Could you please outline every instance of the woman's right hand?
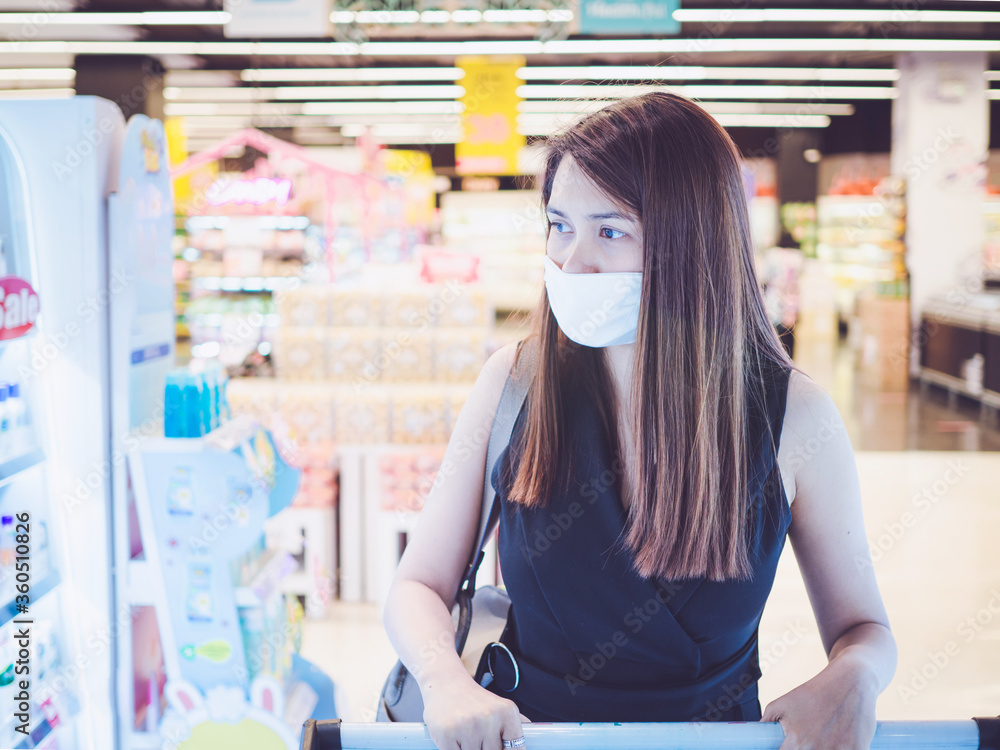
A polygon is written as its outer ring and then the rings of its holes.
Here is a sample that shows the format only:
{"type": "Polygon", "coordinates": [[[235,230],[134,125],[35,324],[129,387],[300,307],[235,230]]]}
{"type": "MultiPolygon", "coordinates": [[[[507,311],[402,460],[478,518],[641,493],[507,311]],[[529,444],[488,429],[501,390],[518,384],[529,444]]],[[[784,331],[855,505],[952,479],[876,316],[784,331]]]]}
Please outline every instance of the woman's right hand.
{"type": "Polygon", "coordinates": [[[478,685],[471,677],[458,683],[442,682],[425,691],[423,719],[438,750],[502,750],[502,740],[511,740],[523,737],[522,724],[531,722],[521,714],[513,701],[499,696],[478,685]]]}

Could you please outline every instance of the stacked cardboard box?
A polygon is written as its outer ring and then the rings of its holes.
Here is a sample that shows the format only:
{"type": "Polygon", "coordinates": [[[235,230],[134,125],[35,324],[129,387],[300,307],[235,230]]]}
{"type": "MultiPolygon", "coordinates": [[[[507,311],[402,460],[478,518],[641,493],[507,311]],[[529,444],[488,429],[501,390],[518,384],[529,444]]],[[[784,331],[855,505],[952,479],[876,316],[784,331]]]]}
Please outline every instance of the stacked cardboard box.
{"type": "Polygon", "coordinates": [[[858,296],[858,320],[861,330],[859,338],[860,349],[857,361],[858,371],[862,384],[879,391],[896,392],[907,390],[909,382],[909,343],[910,335],[909,302],[906,298],[886,298],[870,294],[858,296]]]}

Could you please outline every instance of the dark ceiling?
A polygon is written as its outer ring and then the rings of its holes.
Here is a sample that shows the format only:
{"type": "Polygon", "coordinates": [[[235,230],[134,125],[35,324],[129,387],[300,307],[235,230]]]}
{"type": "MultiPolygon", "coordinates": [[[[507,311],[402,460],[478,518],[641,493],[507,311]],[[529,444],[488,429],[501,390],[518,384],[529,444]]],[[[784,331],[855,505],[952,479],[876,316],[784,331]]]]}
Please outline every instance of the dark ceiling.
{"type": "MultiPolygon", "coordinates": [[[[756,22],[752,23],[683,23],[679,34],[664,39],[690,39],[692,50],[674,54],[644,54],[640,53],[533,55],[528,59],[532,66],[630,65],[692,65],[749,67],[892,68],[896,66],[896,52],[832,52],[828,51],[760,52],[710,52],[696,50],[700,39],[748,39],[1000,40],[1000,23],[948,23],[907,21],[909,11],[1000,11],[1000,1],[980,0],[953,2],[914,0],[873,0],[869,2],[802,2],[798,0],[692,0],[681,3],[684,9],[843,9],[896,11],[892,19],[881,23],[756,22]]],[[[289,68],[451,66],[456,62],[452,55],[389,56],[296,55],[188,55],[163,58],[168,70],[187,69],[230,71],[268,67],[289,68]]],[[[570,26],[546,24],[545,28],[483,23],[475,26],[357,26],[336,28],[328,41],[452,41],[493,39],[601,39],[573,34],[570,26]]],[[[835,119],[825,134],[827,151],[888,150],[890,100],[868,101],[854,101],[855,115],[835,119]]],[[[470,8],[566,8],[575,4],[566,0],[338,0],[335,9],[358,10],[414,10],[470,8]]],[[[77,12],[127,12],[167,10],[223,11],[223,0],[78,0],[77,12]]],[[[141,26],[132,32],[139,41],[236,42],[225,36],[221,26],[188,26],[141,26]]],[[[992,145],[1000,148],[1000,100],[992,104],[992,145]]],[[[797,83],[789,80],[776,81],[763,77],[754,81],[711,80],[712,84],[742,83],[797,83]]],[[[751,149],[757,128],[746,128],[738,137],[751,149]]],[[[988,52],[989,69],[1000,70],[1000,51],[988,52]]],[[[886,82],[859,82],[850,84],[884,86],[886,82]]],[[[0,2],[4,11],[18,1],[0,2]]],[[[234,84],[264,87],[277,84],[234,84]]],[[[774,132],[764,128],[760,137],[774,132]]],[[[308,80],[294,85],[311,85],[308,80]]],[[[324,41],[314,38],[299,41],[324,41]]]]}

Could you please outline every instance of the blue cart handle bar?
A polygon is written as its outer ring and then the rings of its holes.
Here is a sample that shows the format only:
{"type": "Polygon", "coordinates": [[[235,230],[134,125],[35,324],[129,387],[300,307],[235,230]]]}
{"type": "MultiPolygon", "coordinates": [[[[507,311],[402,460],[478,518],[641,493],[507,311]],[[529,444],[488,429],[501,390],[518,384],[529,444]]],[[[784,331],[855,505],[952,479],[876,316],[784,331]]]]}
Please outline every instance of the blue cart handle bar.
{"type": "MultiPolygon", "coordinates": [[[[784,737],[780,724],[772,722],[633,723],[524,723],[525,750],[607,750],[614,748],[639,750],[778,750],[784,737]]],[[[1000,750],[1000,718],[978,718],[970,720],[942,721],[883,721],[878,723],[871,750],[957,750],[961,749],[1000,750]]],[[[311,720],[305,721],[300,750],[437,750],[424,723],[343,723],[339,720],[311,720]]]]}

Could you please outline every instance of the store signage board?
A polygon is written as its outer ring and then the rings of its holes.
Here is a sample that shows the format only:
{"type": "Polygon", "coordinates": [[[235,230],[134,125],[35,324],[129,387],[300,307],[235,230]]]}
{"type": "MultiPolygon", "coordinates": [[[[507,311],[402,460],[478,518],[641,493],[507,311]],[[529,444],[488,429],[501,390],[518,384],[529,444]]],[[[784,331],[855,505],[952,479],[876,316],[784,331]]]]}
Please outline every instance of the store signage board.
{"type": "MultiPolygon", "coordinates": [[[[276,583],[287,571],[289,558],[281,553],[265,558],[254,552],[262,537],[265,520],[289,506],[299,486],[301,471],[285,463],[268,433],[245,418],[237,418],[201,439],[152,439],[128,455],[134,479],[135,503],[143,549],[158,581],[150,592],[156,605],[168,679],[187,681],[204,693],[216,686],[246,688],[256,671],[270,672],[287,668],[277,662],[282,643],[271,643],[271,653],[261,652],[263,623],[254,617],[242,622],[241,606],[259,614],[267,601],[271,615],[276,583]]],[[[248,743],[239,747],[258,747],[248,743]]]]}
{"type": "Polygon", "coordinates": [[[175,327],[173,269],[174,210],[164,127],[160,121],[137,114],[128,121],[120,162],[119,189],[110,199],[110,263],[108,293],[114,300],[114,312],[130,322],[127,343],[129,366],[129,429],[158,417],[162,407],[166,373],[174,365],[175,327]]]}
{"type": "Polygon", "coordinates": [[[517,106],[520,101],[517,90],[523,82],[516,75],[518,69],[526,65],[524,56],[487,57],[471,56],[458,58],[455,64],[465,72],[461,82],[466,92],[460,100],[465,106],[463,114],[463,138],[456,146],[456,170],[461,175],[504,175],[517,174],[518,153],[526,144],[526,138],[516,131],[517,106]]]}
{"type": "Polygon", "coordinates": [[[331,31],[330,16],[331,0],[225,0],[223,8],[231,14],[231,19],[224,27],[224,36],[232,38],[284,38],[329,37],[331,31]]]}
{"type": "Polygon", "coordinates": [[[290,198],[292,187],[292,181],[286,178],[278,179],[274,178],[232,179],[224,177],[213,183],[206,192],[206,201],[213,206],[219,206],[229,204],[243,205],[248,204],[259,206],[272,201],[279,206],[283,206],[287,204],[290,198]]]}
{"type": "Polygon", "coordinates": [[[140,514],[148,513],[167,600],[159,616],[169,618],[174,652],[168,655],[167,664],[178,663],[181,673],[167,675],[172,679],[183,678],[205,691],[216,684],[247,686],[248,670],[229,563],[244,553],[260,536],[270,503],[265,487],[256,485],[244,460],[236,452],[221,452],[205,447],[197,451],[146,450],[141,453],[143,485],[141,502],[150,506],[139,510],[140,514]]]}
{"type": "Polygon", "coordinates": [[[615,34],[626,33],[649,34],[677,34],[680,30],[680,23],[673,18],[673,12],[680,8],[680,0],[580,0],[579,27],[582,34],[615,34]]]}
{"type": "Polygon", "coordinates": [[[22,337],[33,327],[38,317],[40,304],[38,295],[27,281],[19,277],[13,276],[0,277],[0,340],[8,340],[22,337]]]}

